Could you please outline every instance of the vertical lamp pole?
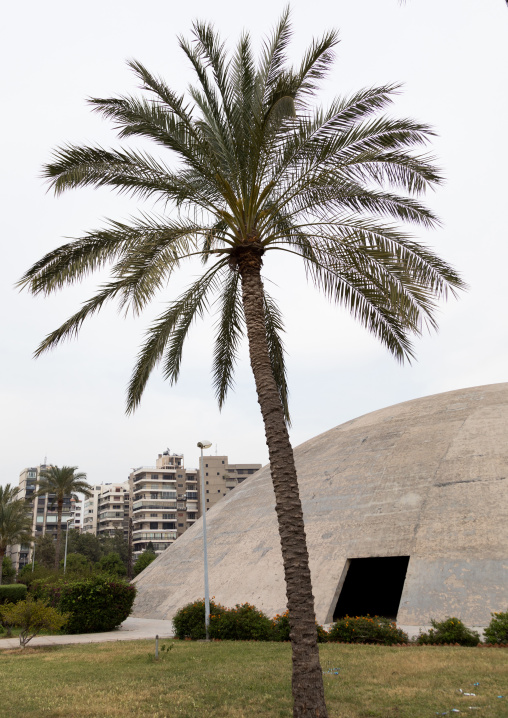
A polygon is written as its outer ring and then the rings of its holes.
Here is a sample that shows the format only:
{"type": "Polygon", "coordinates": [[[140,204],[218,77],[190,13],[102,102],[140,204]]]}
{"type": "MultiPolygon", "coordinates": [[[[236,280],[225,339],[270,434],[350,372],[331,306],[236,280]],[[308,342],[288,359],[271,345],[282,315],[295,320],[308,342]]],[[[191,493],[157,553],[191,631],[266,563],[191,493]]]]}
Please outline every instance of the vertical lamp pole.
{"type": "Polygon", "coordinates": [[[209,640],[210,605],[209,600],[208,571],[207,548],[206,519],[205,485],[204,478],[204,470],[203,449],[207,449],[212,446],[212,442],[206,441],[198,442],[197,446],[201,449],[201,464],[200,468],[201,484],[201,498],[202,508],[203,530],[204,569],[205,599],[205,626],[206,640],[209,640]]]}
{"type": "Polygon", "coordinates": [[[34,572],[35,554],[35,539],[33,545],[32,563],[32,572],[34,572]]]}
{"type": "Polygon", "coordinates": [[[66,523],[67,524],[66,531],[65,551],[64,554],[64,575],[66,572],[67,552],[68,543],[68,539],[69,523],[74,520],[73,519],[72,517],[68,519],[67,518],[66,523]]]}

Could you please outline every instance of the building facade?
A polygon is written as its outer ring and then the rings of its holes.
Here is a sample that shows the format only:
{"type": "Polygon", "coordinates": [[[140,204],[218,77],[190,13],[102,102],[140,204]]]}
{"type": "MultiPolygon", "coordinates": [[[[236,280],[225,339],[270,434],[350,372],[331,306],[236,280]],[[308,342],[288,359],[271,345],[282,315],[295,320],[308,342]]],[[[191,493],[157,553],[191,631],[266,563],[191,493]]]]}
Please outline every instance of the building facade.
{"type": "MultiPolygon", "coordinates": [[[[26,500],[32,514],[32,533],[36,538],[47,534],[52,535],[56,541],[57,529],[57,509],[56,498],[54,494],[47,494],[37,497],[33,497],[38,488],[41,471],[51,469],[50,465],[42,464],[38,466],[23,469],[19,477],[19,492],[16,498],[26,500]]],[[[82,520],[81,502],[74,502],[69,498],[65,498],[61,520],[62,531],[65,532],[67,528],[80,528],[82,520]]],[[[17,545],[10,547],[9,553],[14,567],[17,571],[32,561],[33,545],[17,545]]]]}
{"type": "MultiPolygon", "coordinates": [[[[229,464],[228,460],[228,456],[211,456],[203,456],[203,466],[205,485],[205,497],[206,509],[208,510],[224,497],[229,492],[251,475],[255,473],[261,468],[261,464],[229,464]]],[[[199,461],[201,467],[201,457],[199,461]]]]}
{"type": "Polygon", "coordinates": [[[155,466],[143,466],[133,469],[129,477],[132,506],[131,510],[133,554],[135,558],[148,547],[149,542],[153,545],[156,554],[160,554],[178,538],[198,517],[199,510],[198,493],[198,471],[194,469],[185,469],[183,454],[171,454],[168,450],[158,456],[155,466]]]}

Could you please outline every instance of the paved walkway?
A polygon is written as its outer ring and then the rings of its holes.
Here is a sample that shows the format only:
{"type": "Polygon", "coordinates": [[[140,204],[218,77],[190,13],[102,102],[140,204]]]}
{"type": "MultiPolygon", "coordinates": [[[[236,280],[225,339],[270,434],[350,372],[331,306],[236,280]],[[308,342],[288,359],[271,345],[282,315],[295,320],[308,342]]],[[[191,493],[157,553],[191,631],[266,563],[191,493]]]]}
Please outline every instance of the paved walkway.
{"type": "MultiPolygon", "coordinates": [[[[156,634],[161,638],[168,638],[173,636],[173,630],[172,621],[129,617],[118,629],[108,632],[71,635],[40,636],[31,640],[28,646],[40,646],[68,644],[97,643],[112,641],[120,641],[142,639],[155,639],[156,634]]],[[[0,649],[19,648],[19,639],[15,637],[10,639],[0,639],[0,649]]]]}

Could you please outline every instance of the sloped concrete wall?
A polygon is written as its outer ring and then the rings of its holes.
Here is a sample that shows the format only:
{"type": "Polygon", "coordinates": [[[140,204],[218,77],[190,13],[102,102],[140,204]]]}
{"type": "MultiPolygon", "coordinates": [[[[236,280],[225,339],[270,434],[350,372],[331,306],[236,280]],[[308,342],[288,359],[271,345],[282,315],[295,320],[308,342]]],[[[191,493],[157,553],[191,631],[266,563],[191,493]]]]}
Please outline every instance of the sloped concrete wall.
{"type": "MultiPolygon", "coordinates": [[[[428,625],[431,619],[457,615],[470,625],[487,625],[492,610],[508,610],[508,384],[499,384],[445,393],[393,406],[352,420],[298,446],[295,454],[305,518],[318,622],[330,622],[348,558],[407,555],[411,556],[398,616],[399,624],[428,625]]],[[[227,607],[247,600],[271,615],[285,610],[285,591],[269,467],[264,467],[207,513],[210,593],[227,607]]],[[[133,615],[169,619],[181,606],[204,595],[202,525],[199,521],[136,579],[138,592],[133,615]]]]}

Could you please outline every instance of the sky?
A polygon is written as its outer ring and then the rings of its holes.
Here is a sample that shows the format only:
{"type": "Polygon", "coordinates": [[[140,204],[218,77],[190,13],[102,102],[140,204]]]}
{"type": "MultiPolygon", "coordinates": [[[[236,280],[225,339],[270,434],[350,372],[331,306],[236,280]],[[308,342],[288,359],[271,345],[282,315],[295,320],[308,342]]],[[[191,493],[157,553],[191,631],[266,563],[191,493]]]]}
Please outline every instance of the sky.
{"type": "MultiPolygon", "coordinates": [[[[167,302],[176,297],[193,274],[193,268],[169,286],[141,318],[123,317],[113,306],[85,324],[78,338],[35,360],[32,354],[41,340],[81,306],[105,274],[45,299],[18,292],[14,284],[33,262],[68,239],[103,226],[105,218],[125,220],[147,207],[135,200],[104,190],[75,190],[55,199],[41,177],[41,168],[56,147],[68,143],[120,146],[111,125],[89,111],[85,98],[137,93],[137,82],[125,62],[134,57],[181,92],[194,78],[178,44],[178,35],[189,37],[193,19],[212,20],[231,47],[245,28],[251,32],[256,47],[275,24],[286,2],[279,0],[240,4],[229,1],[172,3],[155,0],[92,0],[79,4],[55,0],[9,3],[3,12],[2,71],[2,247],[0,387],[1,484],[16,483],[21,469],[45,462],[79,467],[92,483],[125,481],[132,467],[151,465],[162,450],[184,454],[187,468],[198,464],[197,441],[212,440],[214,453],[227,454],[232,462],[267,462],[267,448],[245,346],[237,369],[235,390],[219,413],[211,381],[213,316],[195,325],[185,350],[180,381],[171,388],[156,369],[134,416],[125,415],[125,391],[144,330],[167,302]]],[[[294,36],[289,55],[297,63],[312,38],[335,26],[341,34],[335,64],[316,101],[323,105],[361,88],[401,81],[404,86],[388,113],[396,117],[408,116],[431,124],[438,134],[430,147],[447,181],[426,199],[428,205],[440,216],[443,226],[431,232],[418,229],[416,236],[459,270],[469,291],[439,307],[439,332],[414,340],[417,362],[402,367],[340,308],[331,305],[309,284],[293,258],[265,261],[264,275],[285,316],[293,446],[361,414],[414,398],[460,388],[507,381],[506,301],[508,253],[506,211],[508,151],[508,9],[504,0],[374,0],[295,0],[292,4],[294,36]]]]}

